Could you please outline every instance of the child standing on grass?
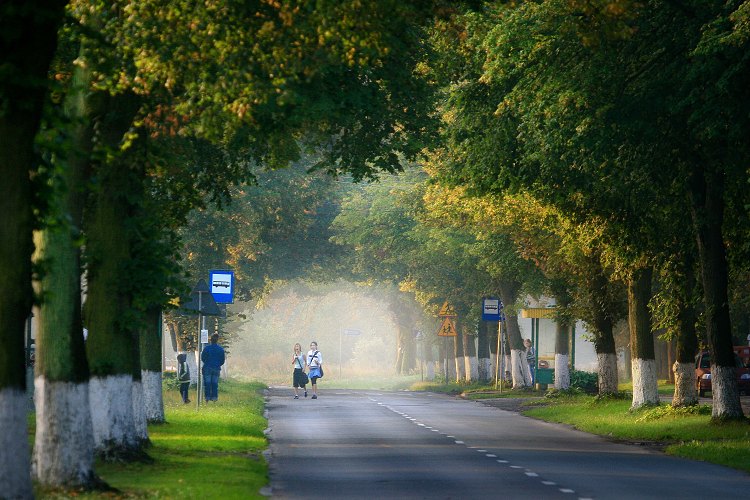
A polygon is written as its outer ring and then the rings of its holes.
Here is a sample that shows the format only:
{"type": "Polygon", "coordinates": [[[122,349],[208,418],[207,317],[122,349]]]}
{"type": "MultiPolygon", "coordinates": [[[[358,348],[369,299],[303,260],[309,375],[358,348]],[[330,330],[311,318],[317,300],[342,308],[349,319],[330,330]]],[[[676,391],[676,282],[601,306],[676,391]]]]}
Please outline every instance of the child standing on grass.
{"type": "Polygon", "coordinates": [[[182,353],[177,355],[178,366],[177,369],[177,378],[179,385],[179,389],[184,404],[190,403],[188,396],[190,381],[190,372],[189,367],[186,361],[186,354],[182,353]]]}

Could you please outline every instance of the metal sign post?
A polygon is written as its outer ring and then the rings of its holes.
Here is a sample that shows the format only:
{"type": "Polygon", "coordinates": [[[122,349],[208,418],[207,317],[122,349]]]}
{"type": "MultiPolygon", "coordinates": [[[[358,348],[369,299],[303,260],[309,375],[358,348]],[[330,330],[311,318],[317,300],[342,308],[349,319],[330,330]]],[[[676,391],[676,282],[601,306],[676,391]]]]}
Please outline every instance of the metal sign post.
{"type": "Polygon", "coordinates": [[[505,375],[507,366],[505,365],[506,359],[506,354],[505,356],[506,348],[506,339],[504,335],[507,331],[507,328],[503,328],[503,324],[505,320],[505,316],[502,312],[499,324],[499,330],[502,336],[501,343],[501,358],[502,376],[502,380],[505,381],[505,375]]]}
{"type": "MultiPolygon", "coordinates": [[[[496,351],[495,389],[498,389],[498,383],[499,373],[501,370],[501,359],[504,361],[504,355],[501,357],[501,350],[504,346],[504,340],[502,340],[502,330],[503,308],[503,304],[501,300],[493,297],[487,297],[483,299],[482,308],[482,320],[487,321],[498,321],[498,333],[496,351]]],[[[502,384],[500,384],[500,392],[502,392],[502,384]]]]}
{"type": "Polygon", "coordinates": [[[202,345],[200,341],[200,335],[202,327],[201,321],[202,317],[201,313],[202,307],[202,298],[203,292],[199,290],[198,293],[198,328],[199,330],[197,339],[198,341],[197,374],[196,395],[196,409],[198,409],[200,405],[201,389],[201,383],[202,379],[201,372],[201,363],[202,345]]]}
{"type": "MultiPolygon", "coordinates": [[[[501,346],[502,326],[502,322],[498,321],[498,332],[497,336],[496,357],[495,384],[495,389],[498,390],[498,374],[500,370],[500,354],[501,346]]],[[[502,384],[500,387],[500,391],[502,394],[502,384]]]]}
{"type": "Polygon", "coordinates": [[[448,383],[448,337],[456,337],[457,335],[456,329],[452,319],[457,317],[455,310],[446,300],[440,309],[438,316],[443,319],[437,335],[445,337],[444,369],[445,383],[448,383]]]}

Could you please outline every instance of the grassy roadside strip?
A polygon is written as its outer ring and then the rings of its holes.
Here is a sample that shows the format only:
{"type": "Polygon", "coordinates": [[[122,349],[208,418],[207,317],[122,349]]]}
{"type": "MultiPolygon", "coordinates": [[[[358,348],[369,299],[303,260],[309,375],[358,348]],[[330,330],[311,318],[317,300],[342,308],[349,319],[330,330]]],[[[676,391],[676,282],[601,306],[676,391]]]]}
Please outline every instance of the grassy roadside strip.
{"type": "Polygon", "coordinates": [[[524,415],[551,422],[567,424],[580,430],[620,441],[646,443],[663,446],[666,454],[714,463],[750,472],[750,426],[746,421],[718,425],[710,423],[711,411],[710,405],[701,405],[693,408],[677,409],[667,404],[630,412],[631,398],[598,400],[591,396],[561,396],[547,401],[543,404],[523,411],[524,415]]]}
{"type": "Polygon", "coordinates": [[[264,403],[262,394],[265,384],[221,380],[218,404],[202,405],[198,412],[194,403],[183,405],[176,388],[169,386],[164,390],[164,401],[167,423],[148,426],[152,446],[146,450],[154,463],[96,463],[96,474],[120,492],[82,492],[36,491],[37,498],[130,498],[178,498],[183,499],[222,498],[231,499],[264,498],[259,492],[268,482],[267,464],[261,453],[268,445],[263,433],[267,423],[263,416],[264,403]]]}

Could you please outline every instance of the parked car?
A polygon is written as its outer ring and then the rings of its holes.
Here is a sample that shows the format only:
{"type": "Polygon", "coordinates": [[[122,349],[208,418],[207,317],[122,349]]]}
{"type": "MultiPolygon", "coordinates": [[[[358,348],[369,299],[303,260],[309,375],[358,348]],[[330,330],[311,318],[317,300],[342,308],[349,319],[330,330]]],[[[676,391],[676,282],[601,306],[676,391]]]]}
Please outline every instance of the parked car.
{"type": "MultiPolygon", "coordinates": [[[[750,395],[750,346],[733,346],[735,356],[737,371],[737,381],[740,394],[750,395]]],[[[700,397],[704,397],[706,392],[712,391],[711,378],[711,364],[710,353],[707,351],[703,351],[696,356],[696,363],[695,367],[696,379],[696,387],[700,397]]]]}

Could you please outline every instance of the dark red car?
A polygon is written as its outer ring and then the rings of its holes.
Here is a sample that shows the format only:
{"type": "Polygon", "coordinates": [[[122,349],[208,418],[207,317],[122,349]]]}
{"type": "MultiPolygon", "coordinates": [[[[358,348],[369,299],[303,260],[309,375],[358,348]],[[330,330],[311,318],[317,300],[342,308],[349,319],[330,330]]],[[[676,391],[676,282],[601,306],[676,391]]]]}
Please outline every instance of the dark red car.
{"type": "MultiPolygon", "coordinates": [[[[750,346],[734,346],[737,371],[737,381],[740,394],[750,395],[750,346]]],[[[696,356],[696,366],[695,370],[696,376],[696,386],[700,397],[704,397],[706,392],[712,391],[711,378],[711,366],[710,353],[707,351],[703,351],[696,356]]]]}

